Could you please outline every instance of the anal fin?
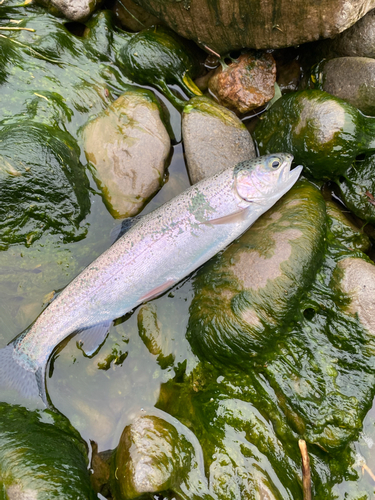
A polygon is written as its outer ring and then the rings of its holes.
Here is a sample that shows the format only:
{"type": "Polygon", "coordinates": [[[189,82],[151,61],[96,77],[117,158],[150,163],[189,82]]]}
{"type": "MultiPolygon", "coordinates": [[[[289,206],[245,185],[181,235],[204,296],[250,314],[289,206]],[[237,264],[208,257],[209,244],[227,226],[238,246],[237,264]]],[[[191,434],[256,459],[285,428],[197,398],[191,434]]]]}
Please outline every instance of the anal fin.
{"type": "Polygon", "coordinates": [[[85,356],[90,357],[94,355],[98,351],[100,347],[104,342],[107,336],[113,320],[107,320],[107,321],[94,325],[91,327],[81,330],[77,334],[77,345],[79,349],[83,352],[85,356]]]}

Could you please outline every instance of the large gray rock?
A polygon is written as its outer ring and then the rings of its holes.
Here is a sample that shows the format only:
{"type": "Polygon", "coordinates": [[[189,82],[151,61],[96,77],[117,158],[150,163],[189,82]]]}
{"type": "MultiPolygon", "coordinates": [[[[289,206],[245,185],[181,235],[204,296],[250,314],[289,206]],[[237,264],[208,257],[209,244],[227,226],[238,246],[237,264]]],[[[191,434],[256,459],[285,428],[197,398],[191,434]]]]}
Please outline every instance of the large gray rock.
{"type": "Polygon", "coordinates": [[[255,148],[250,134],[244,125],[234,113],[206,97],[197,97],[190,100],[184,109],[182,117],[182,133],[187,164],[190,178],[193,184],[226,168],[248,159],[255,158],[255,148]]]}
{"type": "Polygon", "coordinates": [[[351,27],[341,33],[336,37],[333,40],[327,41],[324,44],[331,53],[342,56],[358,56],[375,58],[375,10],[371,10],[351,27]]]}
{"type": "Polygon", "coordinates": [[[123,218],[136,215],[152,195],[161,187],[166,163],[170,149],[170,139],[160,117],[158,106],[152,94],[147,91],[132,90],[125,93],[121,96],[106,110],[87,124],[84,130],[84,148],[98,186],[101,190],[105,204],[114,218],[123,218]]]}
{"type": "Polygon", "coordinates": [[[233,49],[244,48],[275,48],[289,46],[334,36],[348,28],[375,6],[375,0],[292,0],[203,0],[170,0],[166,1],[154,0],[136,0],[134,1],[159,18],[184,37],[189,38],[209,47],[222,55],[233,49]]]}
{"type": "Polygon", "coordinates": [[[359,109],[365,114],[370,115],[375,115],[375,59],[364,57],[342,57],[328,60],[321,69],[320,76],[322,79],[322,89],[327,92],[335,96],[343,99],[359,109]]]}

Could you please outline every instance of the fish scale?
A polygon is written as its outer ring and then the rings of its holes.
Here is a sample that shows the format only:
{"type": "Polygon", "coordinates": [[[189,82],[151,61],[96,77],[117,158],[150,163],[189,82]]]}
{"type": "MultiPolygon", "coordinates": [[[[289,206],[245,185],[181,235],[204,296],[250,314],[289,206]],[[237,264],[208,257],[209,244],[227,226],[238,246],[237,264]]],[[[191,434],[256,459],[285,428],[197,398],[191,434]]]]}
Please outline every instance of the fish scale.
{"type": "MultiPolygon", "coordinates": [[[[243,162],[198,183],[143,218],[72,281],[40,315],[30,328],[0,351],[0,387],[6,387],[27,398],[40,398],[48,405],[45,385],[45,374],[49,359],[56,346],[69,335],[81,331],[82,338],[98,337],[97,348],[104,340],[113,319],[122,316],[142,303],[164,292],[203,264],[244,232],[258,217],[272,206],[297,181],[302,167],[290,171],[292,155],[280,153],[243,162]]],[[[87,341],[83,340],[83,349],[87,341]]]]}

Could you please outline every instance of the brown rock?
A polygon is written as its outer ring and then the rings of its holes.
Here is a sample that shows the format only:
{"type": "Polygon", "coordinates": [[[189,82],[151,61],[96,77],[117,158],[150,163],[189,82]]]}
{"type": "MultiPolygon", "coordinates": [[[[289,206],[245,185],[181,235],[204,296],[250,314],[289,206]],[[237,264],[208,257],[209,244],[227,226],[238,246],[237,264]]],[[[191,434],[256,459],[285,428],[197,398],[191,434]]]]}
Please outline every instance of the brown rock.
{"type": "Polygon", "coordinates": [[[228,0],[135,0],[135,2],[162,20],[181,35],[208,47],[223,55],[233,50],[245,47],[261,49],[285,47],[334,36],[351,26],[375,6],[375,0],[228,0]]]}
{"type": "Polygon", "coordinates": [[[211,92],[219,101],[223,105],[231,109],[237,110],[241,113],[245,113],[263,105],[272,99],[274,95],[274,86],[276,79],[276,64],[271,54],[265,53],[259,56],[249,53],[242,55],[228,66],[218,68],[215,73],[211,78],[208,85],[211,92]]]}

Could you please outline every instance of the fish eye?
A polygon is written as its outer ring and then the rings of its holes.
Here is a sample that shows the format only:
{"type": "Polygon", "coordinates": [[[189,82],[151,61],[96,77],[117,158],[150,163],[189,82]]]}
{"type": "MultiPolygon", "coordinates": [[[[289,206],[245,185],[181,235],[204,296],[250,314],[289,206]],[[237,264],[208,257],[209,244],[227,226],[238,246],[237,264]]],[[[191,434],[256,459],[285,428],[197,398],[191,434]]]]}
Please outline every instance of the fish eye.
{"type": "Polygon", "coordinates": [[[276,160],[274,160],[271,165],[271,167],[275,169],[279,167],[280,165],[280,161],[276,160]]]}

